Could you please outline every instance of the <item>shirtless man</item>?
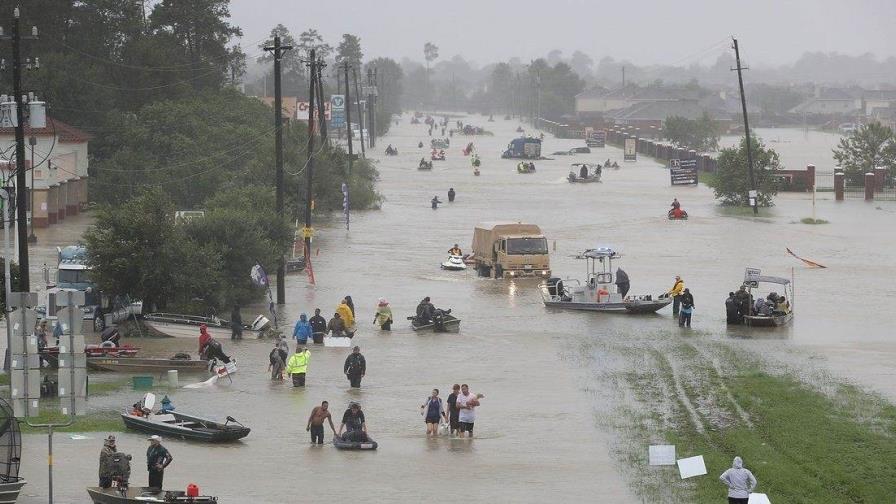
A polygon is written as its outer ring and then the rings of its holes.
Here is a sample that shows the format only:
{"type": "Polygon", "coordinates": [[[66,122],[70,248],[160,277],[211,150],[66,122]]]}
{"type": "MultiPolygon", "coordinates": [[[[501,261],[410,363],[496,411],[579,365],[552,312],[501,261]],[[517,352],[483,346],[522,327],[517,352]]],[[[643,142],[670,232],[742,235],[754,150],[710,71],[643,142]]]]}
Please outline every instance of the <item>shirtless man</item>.
{"type": "Polygon", "coordinates": [[[328,402],[324,400],[320,406],[313,408],[306,427],[306,431],[310,431],[311,435],[312,444],[317,444],[322,445],[324,436],[324,420],[328,421],[332,432],[336,435],[335,427],[330,413],[328,410],[328,402]]]}

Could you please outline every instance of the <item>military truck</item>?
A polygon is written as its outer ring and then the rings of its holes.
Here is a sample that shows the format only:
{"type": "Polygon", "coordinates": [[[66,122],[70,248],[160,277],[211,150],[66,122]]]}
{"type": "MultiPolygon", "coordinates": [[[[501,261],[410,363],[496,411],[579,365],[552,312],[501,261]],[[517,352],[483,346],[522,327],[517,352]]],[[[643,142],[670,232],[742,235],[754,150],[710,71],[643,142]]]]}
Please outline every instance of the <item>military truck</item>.
{"type": "Polygon", "coordinates": [[[547,240],[537,225],[518,222],[486,222],[475,226],[472,247],[474,268],[479,276],[496,278],[539,277],[550,277],[550,269],[547,240]]]}

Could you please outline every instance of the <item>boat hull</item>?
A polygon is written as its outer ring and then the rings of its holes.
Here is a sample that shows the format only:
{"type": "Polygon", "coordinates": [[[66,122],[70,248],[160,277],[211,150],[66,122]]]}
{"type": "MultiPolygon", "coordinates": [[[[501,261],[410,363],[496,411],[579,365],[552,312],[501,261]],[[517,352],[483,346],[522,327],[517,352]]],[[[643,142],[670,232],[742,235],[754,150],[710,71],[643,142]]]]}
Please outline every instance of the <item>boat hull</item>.
{"type": "Polygon", "coordinates": [[[15,503],[22,488],[27,482],[23,479],[19,479],[15,481],[0,483],[0,504],[11,504],[15,503]]]}
{"type": "MultiPolygon", "coordinates": [[[[160,320],[154,320],[144,319],[145,324],[165,336],[177,338],[198,338],[199,334],[199,326],[197,325],[160,320]]],[[[220,340],[231,338],[232,331],[230,327],[226,327],[207,325],[208,333],[214,338],[220,340]]],[[[259,338],[259,332],[244,328],[242,333],[245,338],[259,338]]]]}
{"type": "Polygon", "coordinates": [[[573,178],[568,178],[569,183],[599,183],[601,178],[597,177],[591,177],[584,179],[577,177],[573,178]]]}
{"type": "Polygon", "coordinates": [[[364,442],[357,442],[345,441],[335,436],[333,441],[335,448],[343,450],[376,450],[378,446],[377,442],[368,436],[368,441],[364,442]]]}
{"type": "Polygon", "coordinates": [[[208,372],[208,362],[200,360],[170,359],[136,358],[130,357],[89,357],[87,361],[87,367],[92,370],[125,373],[145,373],[150,374],[163,373],[169,370],[177,370],[184,373],[201,373],[208,372]]]}
{"type": "Polygon", "coordinates": [[[444,330],[436,330],[434,324],[430,323],[422,325],[418,325],[415,320],[411,320],[412,328],[415,332],[424,332],[428,331],[437,332],[458,332],[461,320],[451,315],[445,315],[443,324],[444,330]]]}
{"type": "Polygon", "coordinates": [[[672,303],[669,299],[658,299],[658,300],[642,301],[640,300],[617,303],[580,303],[565,301],[544,301],[545,307],[572,310],[614,313],[639,314],[647,314],[654,313],[672,303]]]}
{"type": "Polygon", "coordinates": [[[780,327],[789,324],[793,319],[793,312],[784,315],[762,316],[744,316],[744,324],[750,327],[780,327]]]}
{"type": "MultiPolygon", "coordinates": [[[[87,491],[94,504],[144,504],[147,502],[168,502],[165,498],[166,494],[176,497],[185,497],[185,492],[181,491],[161,491],[157,492],[145,487],[130,487],[123,493],[117,488],[111,488],[105,489],[98,487],[88,487],[87,491]]],[[[210,496],[200,496],[187,501],[193,504],[212,504],[217,503],[217,498],[210,496]]]]}
{"type": "Polygon", "coordinates": [[[225,425],[206,419],[178,413],[171,413],[174,423],[168,423],[160,421],[153,421],[144,417],[137,417],[126,414],[120,415],[126,427],[130,429],[150,434],[157,434],[167,438],[174,438],[213,443],[232,442],[246,437],[251,432],[249,428],[236,425],[225,425]]]}

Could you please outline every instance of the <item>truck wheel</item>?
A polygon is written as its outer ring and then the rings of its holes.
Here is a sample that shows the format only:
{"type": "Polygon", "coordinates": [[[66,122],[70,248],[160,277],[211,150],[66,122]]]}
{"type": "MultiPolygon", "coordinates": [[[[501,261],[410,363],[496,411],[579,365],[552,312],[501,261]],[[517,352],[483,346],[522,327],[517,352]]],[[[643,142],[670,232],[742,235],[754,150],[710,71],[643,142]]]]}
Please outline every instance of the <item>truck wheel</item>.
{"type": "Polygon", "coordinates": [[[500,265],[496,265],[494,269],[494,275],[495,279],[503,279],[503,267],[500,265]]]}
{"type": "Polygon", "coordinates": [[[94,318],[93,323],[94,331],[97,332],[102,332],[105,328],[105,322],[103,317],[101,316],[97,316],[99,317],[94,318]]]}

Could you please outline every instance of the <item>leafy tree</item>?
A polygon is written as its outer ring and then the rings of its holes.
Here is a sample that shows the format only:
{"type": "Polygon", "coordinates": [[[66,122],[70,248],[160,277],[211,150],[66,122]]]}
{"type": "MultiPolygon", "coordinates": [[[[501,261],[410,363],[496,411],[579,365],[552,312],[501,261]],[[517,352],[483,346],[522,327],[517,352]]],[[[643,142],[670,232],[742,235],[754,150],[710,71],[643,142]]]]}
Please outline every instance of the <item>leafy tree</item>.
{"type": "Polygon", "coordinates": [[[719,143],[719,127],[705,111],[699,119],[693,120],[678,116],[669,117],[663,122],[662,136],[677,146],[704,152],[717,150],[719,143]]]}
{"type": "Polygon", "coordinates": [[[278,24],[271,31],[267,39],[257,47],[264,52],[255,61],[268,65],[265,74],[261,79],[263,88],[261,95],[266,96],[273,96],[274,79],[273,72],[273,53],[269,51],[264,51],[264,48],[273,46],[274,36],[280,36],[281,45],[293,47],[283,52],[281,59],[282,92],[286,96],[307,96],[308,81],[305,77],[305,64],[302,60],[303,52],[295,38],[284,25],[278,24]]]}
{"type": "Polygon", "coordinates": [[[346,62],[353,68],[360,68],[361,63],[363,56],[359,37],[351,34],[345,33],[343,36],[342,40],[337,48],[337,54],[336,59],[337,63],[342,64],[346,62]]]}
{"type": "Polygon", "coordinates": [[[429,72],[432,62],[439,58],[439,48],[434,44],[430,42],[426,42],[424,45],[424,57],[426,62],[427,74],[429,72]]]}
{"type": "Polygon", "coordinates": [[[875,167],[883,167],[887,169],[887,177],[891,179],[896,175],[896,137],[893,130],[876,122],[861,126],[845,138],[841,139],[837,148],[833,150],[834,159],[842,170],[850,182],[861,184],[865,173],[872,172],[875,167]]]}
{"type": "Polygon", "coordinates": [[[593,78],[593,68],[594,62],[592,58],[583,52],[576,50],[573,53],[569,61],[569,64],[576,73],[583,78],[588,79],[593,78]]]}
{"type": "Polygon", "coordinates": [[[510,112],[513,106],[512,99],[513,101],[514,76],[510,65],[506,63],[498,63],[493,67],[489,80],[490,84],[489,89],[489,98],[492,103],[502,103],[504,112],[510,112]]]}
{"type": "Polygon", "coordinates": [[[229,0],[163,0],[154,7],[150,18],[151,26],[157,34],[168,34],[178,41],[192,66],[192,78],[195,87],[201,86],[203,82],[219,82],[222,77],[228,73],[228,58],[230,54],[227,45],[233,37],[242,36],[242,31],[228,22],[230,16],[229,7],[229,0]]]}
{"type": "Polygon", "coordinates": [[[149,190],[116,208],[108,206],[100,207],[96,217],[96,224],[84,234],[92,278],[103,292],[115,296],[127,296],[142,300],[148,309],[164,308],[169,302],[186,301],[214,290],[219,278],[215,265],[220,260],[214,247],[203,247],[191,242],[189,237],[174,221],[174,205],[161,190],[149,190]]]}
{"type": "Polygon", "coordinates": [[[384,134],[390,128],[392,115],[401,113],[401,101],[403,90],[404,73],[400,65],[390,58],[377,58],[365,65],[365,71],[372,68],[376,69],[378,94],[376,102],[377,108],[377,131],[384,134]]]}
{"type": "MultiPolygon", "coordinates": [[[[714,189],[716,199],[721,200],[722,204],[728,206],[745,206],[749,204],[750,182],[745,137],[737,148],[724,148],[719,152],[717,179],[714,189]]],[[[754,164],[753,168],[758,194],[758,206],[772,206],[774,196],[777,192],[777,185],[774,172],[781,168],[778,155],[773,149],[767,148],[756,136],[751,136],[752,154],[754,164]]]]}
{"type": "Polygon", "coordinates": [[[332,46],[324,42],[323,38],[316,29],[308,29],[300,34],[298,46],[300,53],[303,57],[307,57],[314,48],[316,56],[323,59],[327,59],[332,52],[332,46]]]}

